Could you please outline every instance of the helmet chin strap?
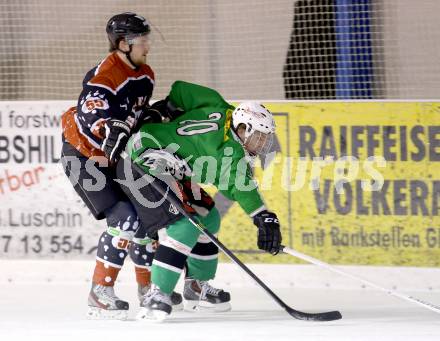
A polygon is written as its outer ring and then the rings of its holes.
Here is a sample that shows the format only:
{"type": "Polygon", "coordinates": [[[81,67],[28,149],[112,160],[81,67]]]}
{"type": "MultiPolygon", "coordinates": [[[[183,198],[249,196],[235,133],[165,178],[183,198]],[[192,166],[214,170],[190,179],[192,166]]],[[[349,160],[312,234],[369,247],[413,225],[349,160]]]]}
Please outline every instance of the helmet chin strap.
{"type": "Polygon", "coordinates": [[[248,129],[247,125],[246,125],[244,134],[243,139],[240,136],[238,132],[238,130],[234,129],[233,130],[236,135],[238,139],[240,144],[241,144],[245,151],[245,153],[248,157],[253,158],[256,156],[255,154],[250,152],[246,147],[246,143],[248,139],[250,136],[247,131],[248,129]]]}
{"type": "Polygon", "coordinates": [[[236,137],[243,148],[245,153],[245,157],[251,166],[252,168],[255,161],[257,155],[250,152],[249,152],[245,146],[246,140],[247,142],[248,137],[244,137],[244,142],[239,135],[237,129],[233,128],[232,129],[232,130],[236,136],[236,137]]]}
{"type": "Polygon", "coordinates": [[[245,125],[246,129],[245,127],[244,139],[243,143],[246,144],[246,143],[251,135],[252,135],[252,125],[249,123],[245,125]]]}
{"type": "Polygon", "coordinates": [[[118,48],[118,50],[124,53],[127,59],[134,68],[135,71],[139,70],[140,66],[136,65],[131,58],[130,53],[131,55],[132,50],[132,46],[133,45],[129,44],[129,51],[122,51],[122,50],[118,48]]]}
{"type": "MultiPolygon", "coordinates": [[[[244,141],[241,137],[238,131],[238,127],[236,128],[232,128],[232,130],[233,130],[241,145],[244,147],[245,142],[247,138],[244,135],[244,141]]],[[[247,128],[248,127],[244,128],[247,129],[247,128]]]]}

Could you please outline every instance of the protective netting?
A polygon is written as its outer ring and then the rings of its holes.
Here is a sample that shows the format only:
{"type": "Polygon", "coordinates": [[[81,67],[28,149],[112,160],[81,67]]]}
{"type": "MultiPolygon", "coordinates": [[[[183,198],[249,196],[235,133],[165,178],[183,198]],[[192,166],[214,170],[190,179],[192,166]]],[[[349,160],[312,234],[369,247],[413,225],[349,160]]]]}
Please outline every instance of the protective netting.
{"type": "Polygon", "coordinates": [[[96,1],[0,0],[0,100],[63,99],[75,99],[78,95],[84,74],[107,54],[105,24],[112,15],[126,11],[134,11],[148,18],[154,26],[154,44],[148,60],[156,73],[157,83],[154,98],[164,97],[174,79],[182,79],[217,88],[226,98],[243,99],[313,99],[380,98],[397,99],[438,98],[440,91],[440,34],[438,17],[440,2],[436,0],[246,0],[242,1],[198,0],[119,1],[113,0],[96,1]]]}

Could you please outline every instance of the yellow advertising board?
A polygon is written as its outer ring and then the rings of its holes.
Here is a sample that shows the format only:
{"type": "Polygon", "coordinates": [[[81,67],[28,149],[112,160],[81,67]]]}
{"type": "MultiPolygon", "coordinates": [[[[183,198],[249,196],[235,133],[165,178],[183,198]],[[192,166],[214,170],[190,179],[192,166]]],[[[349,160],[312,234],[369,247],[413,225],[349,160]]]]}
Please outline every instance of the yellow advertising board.
{"type": "MultiPolygon", "coordinates": [[[[277,129],[276,156],[270,160],[263,160],[256,165],[255,173],[268,208],[278,214],[282,227],[284,244],[328,262],[342,264],[392,265],[413,266],[440,266],[440,103],[416,102],[322,102],[308,103],[284,102],[280,103],[263,103],[274,113],[277,129]]],[[[291,256],[284,255],[270,256],[256,251],[256,228],[236,204],[231,205],[217,196],[216,200],[223,215],[220,239],[248,262],[296,262],[291,256]]]]}

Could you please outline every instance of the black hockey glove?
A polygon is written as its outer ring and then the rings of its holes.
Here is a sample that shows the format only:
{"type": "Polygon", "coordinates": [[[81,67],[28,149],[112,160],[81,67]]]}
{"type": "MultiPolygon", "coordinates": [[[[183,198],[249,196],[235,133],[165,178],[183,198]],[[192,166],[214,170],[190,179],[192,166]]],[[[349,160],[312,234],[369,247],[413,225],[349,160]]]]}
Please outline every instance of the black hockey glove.
{"type": "Polygon", "coordinates": [[[105,137],[101,145],[101,149],[105,154],[111,163],[115,163],[119,158],[121,153],[125,147],[130,135],[130,126],[125,122],[117,119],[113,119],[107,121],[105,125],[105,137]]]}
{"type": "Polygon", "coordinates": [[[151,105],[151,109],[154,109],[160,112],[164,121],[169,122],[167,121],[172,121],[183,114],[185,114],[183,110],[174,106],[174,104],[170,101],[168,97],[164,99],[159,101],[157,101],[151,105]]]}
{"type": "Polygon", "coordinates": [[[254,216],[253,220],[254,224],[258,227],[258,243],[257,241],[258,248],[268,252],[274,255],[276,255],[279,251],[282,239],[279,222],[277,216],[273,213],[265,210],[254,216]]]}
{"type": "Polygon", "coordinates": [[[157,110],[153,108],[149,107],[150,108],[145,108],[143,111],[141,121],[140,123],[142,124],[147,123],[161,123],[162,121],[162,117],[161,113],[157,110]]]}
{"type": "Polygon", "coordinates": [[[139,131],[143,125],[143,124],[154,123],[161,123],[163,120],[161,113],[157,110],[150,107],[146,107],[142,109],[142,113],[135,126],[132,130],[132,134],[133,134],[139,131]]]}

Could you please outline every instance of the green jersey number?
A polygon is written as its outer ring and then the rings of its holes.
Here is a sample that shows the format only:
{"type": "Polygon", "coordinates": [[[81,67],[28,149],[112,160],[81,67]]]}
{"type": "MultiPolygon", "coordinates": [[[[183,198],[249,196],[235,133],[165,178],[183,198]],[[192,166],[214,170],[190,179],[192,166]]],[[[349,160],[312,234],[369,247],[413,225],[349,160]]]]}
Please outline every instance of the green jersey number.
{"type": "Polygon", "coordinates": [[[186,120],[179,123],[182,126],[177,129],[177,134],[183,136],[189,136],[206,133],[219,130],[219,123],[214,121],[218,121],[222,118],[222,114],[218,112],[214,112],[209,115],[209,119],[203,120],[186,120]]]}

